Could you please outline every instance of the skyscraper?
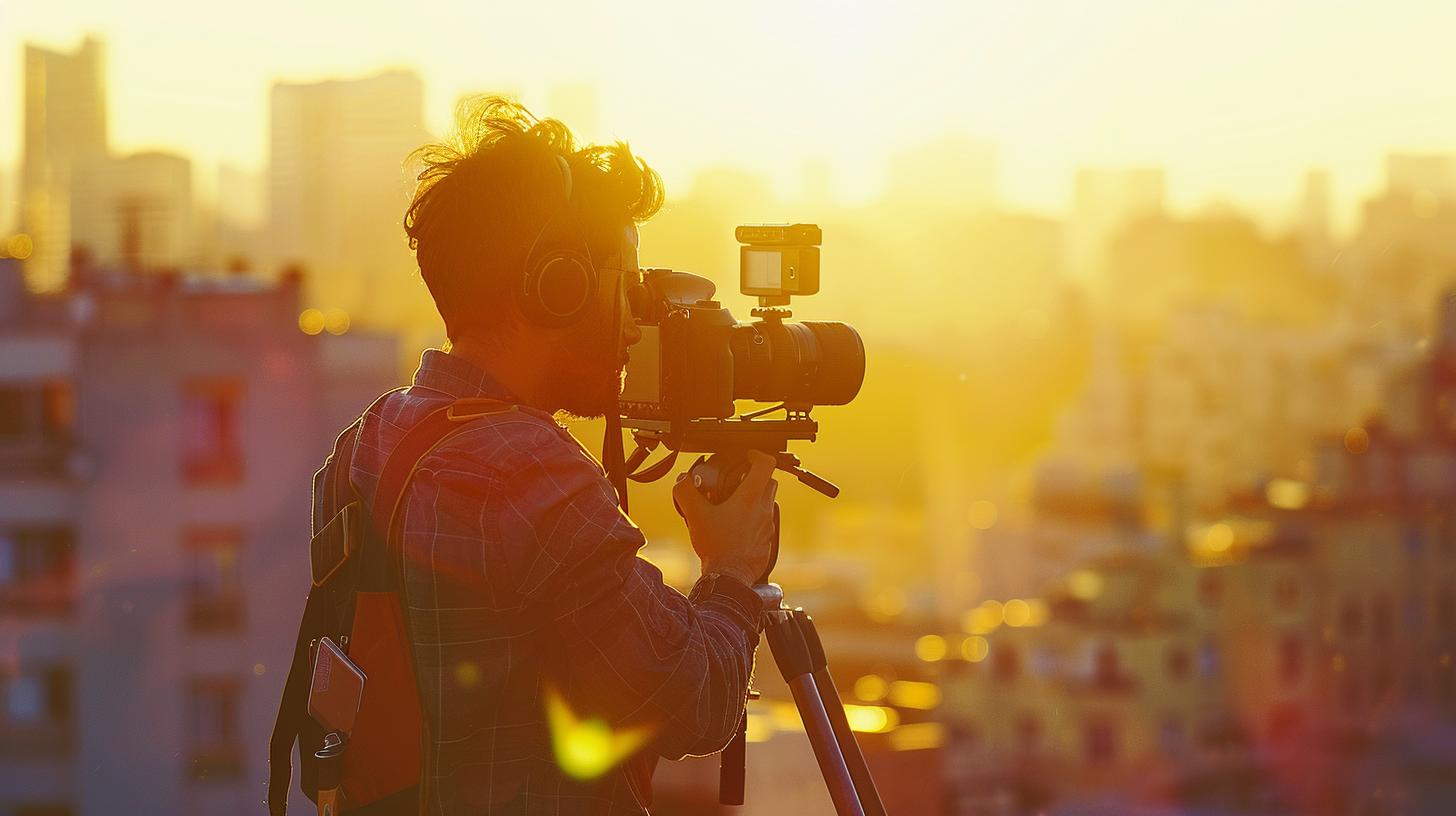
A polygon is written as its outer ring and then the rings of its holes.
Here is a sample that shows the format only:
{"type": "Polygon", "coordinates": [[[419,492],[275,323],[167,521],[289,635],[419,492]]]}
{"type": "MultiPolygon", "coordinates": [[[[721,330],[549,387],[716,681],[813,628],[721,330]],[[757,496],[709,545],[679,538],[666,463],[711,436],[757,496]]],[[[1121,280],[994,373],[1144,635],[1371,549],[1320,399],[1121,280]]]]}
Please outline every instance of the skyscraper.
{"type": "Polygon", "coordinates": [[[100,187],[108,154],[107,109],[103,42],[88,35],[75,51],[63,52],[28,44],[24,48],[24,124],[21,190],[21,227],[34,238],[35,250],[27,265],[28,285],[38,289],[56,289],[64,283],[72,245],[95,249],[107,225],[100,187]]]}
{"type": "Polygon", "coordinates": [[[110,218],[101,257],[108,262],[114,261],[134,270],[151,270],[180,267],[193,259],[193,207],[191,162],[183,156],[160,152],[143,152],[125,156],[108,164],[106,200],[110,218]]]}
{"type": "Polygon", "coordinates": [[[272,85],[268,182],[270,261],[274,265],[299,263],[307,270],[305,305],[346,310],[356,319],[397,328],[428,313],[429,299],[419,278],[401,226],[413,181],[403,164],[408,153],[427,139],[423,118],[423,82],[414,72],[392,69],[367,78],[306,83],[279,82],[272,85]]]}

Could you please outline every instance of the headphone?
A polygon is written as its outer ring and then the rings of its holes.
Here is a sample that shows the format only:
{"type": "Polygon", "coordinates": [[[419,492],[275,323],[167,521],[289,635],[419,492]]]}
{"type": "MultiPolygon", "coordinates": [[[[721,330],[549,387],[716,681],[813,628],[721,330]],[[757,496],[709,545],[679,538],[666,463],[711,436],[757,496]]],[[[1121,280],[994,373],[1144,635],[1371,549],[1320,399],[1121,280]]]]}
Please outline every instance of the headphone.
{"type": "Polygon", "coordinates": [[[515,290],[517,303],[523,315],[534,324],[549,328],[562,328],[578,322],[591,310],[597,289],[597,275],[585,243],[570,212],[572,192],[572,176],[566,158],[556,154],[555,158],[562,174],[564,198],[563,206],[542,226],[528,252],[522,277],[515,290]]]}

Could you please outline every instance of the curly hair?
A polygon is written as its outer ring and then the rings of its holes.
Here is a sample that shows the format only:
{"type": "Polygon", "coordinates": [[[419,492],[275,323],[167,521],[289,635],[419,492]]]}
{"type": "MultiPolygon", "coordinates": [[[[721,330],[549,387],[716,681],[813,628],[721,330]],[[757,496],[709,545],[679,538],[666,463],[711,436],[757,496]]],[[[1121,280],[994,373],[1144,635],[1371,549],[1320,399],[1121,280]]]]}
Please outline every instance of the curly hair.
{"type": "Polygon", "coordinates": [[[404,228],[424,280],[445,323],[451,341],[470,331],[488,335],[498,328],[514,277],[523,269],[530,244],[543,225],[560,207],[563,188],[558,156],[567,162],[573,182],[568,206],[593,256],[610,254],[627,222],[643,223],[658,212],[664,201],[661,177],[625,143],[579,146],[567,126],[554,118],[538,119],[518,102],[498,95],[463,99],[456,111],[456,127],[452,138],[422,146],[411,153],[409,161],[423,164],[413,198],[404,216],[404,228]]]}

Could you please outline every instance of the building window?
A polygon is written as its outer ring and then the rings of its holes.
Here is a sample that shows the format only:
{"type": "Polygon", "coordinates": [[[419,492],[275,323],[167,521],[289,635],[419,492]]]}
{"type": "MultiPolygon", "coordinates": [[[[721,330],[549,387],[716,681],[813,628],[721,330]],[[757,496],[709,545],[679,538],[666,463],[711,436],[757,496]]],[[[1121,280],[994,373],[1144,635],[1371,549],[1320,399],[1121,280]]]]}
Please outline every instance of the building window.
{"type": "Polygon", "coordinates": [[[62,526],[0,528],[0,614],[19,615],[58,615],[68,613],[72,608],[74,597],[75,550],[73,530],[62,526]]]}
{"type": "Polygon", "coordinates": [[[212,379],[191,381],[185,384],[182,397],[183,477],[193,483],[232,483],[242,480],[243,465],[240,422],[242,401],[242,385],[238,380],[212,379]]]}
{"type": "Polygon", "coordinates": [[[241,685],[236,679],[227,677],[193,678],[190,684],[187,702],[187,719],[189,751],[189,773],[195,780],[234,778],[241,774],[243,751],[238,720],[241,704],[241,685]]]}
{"type": "Polygon", "coordinates": [[[1117,758],[1117,732],[1113,723],[1103,720],[1097,720],[1088,724],[1085,734],[1085,749],[1087,758],[1090,762],[1099,764],[1111,762],[1117,758]]]}
{"type": "Polygon", "coordinates": [[[71,436],[74,428],[75,414],[74,392],[70,383],[62,379],[0,387],[0,440],[20,441],[25,439],[64,440],[71,436]]]}
{"type": "Polygon", "coordinates": [[[1304,665],[1304,645],[1302,639],[1296,634],[1284,634],[1279,643],[1279,670],[1281,678],[1286,686],[1295,686],[1302,680],[1304,665]]]}
{"type": "Polygon", "coordinates": [[[8,675],[0,675],[0,691],[3,695],[3,709],[0,713],[0,749],[38,755],[66,753],[70,747],[72,712],[72,682],[69,668],[62,666],[41,666],[8,675]]]}
{"type": "Polygon", "coordinates": [[[184,535],[184,547],[188,568],[188,618],[190,627],[197,632],[232,632],[240,629],[243,621],[243,595],[238,563],[242,543],[244,538],[242,530],[230,527],[191,529],[184,535]]]}
{"type": "Polygon", "coordinates": [[[1176,681],[1186,681],[1191,674],[1192,662],[1188,649],[1179,643],[1169,647],[1166,660],[1166,668],[1169,679],[1176,681]]]}
{"type": "Polygon", "coordinates": [[[51,381],[43,384],[41,390],[42,406],[41,429],[44,436],[51,439],[69,439],[74,433],[76,418],[76,410],[74,390],[69,382],[61,381],[51,381]]]}

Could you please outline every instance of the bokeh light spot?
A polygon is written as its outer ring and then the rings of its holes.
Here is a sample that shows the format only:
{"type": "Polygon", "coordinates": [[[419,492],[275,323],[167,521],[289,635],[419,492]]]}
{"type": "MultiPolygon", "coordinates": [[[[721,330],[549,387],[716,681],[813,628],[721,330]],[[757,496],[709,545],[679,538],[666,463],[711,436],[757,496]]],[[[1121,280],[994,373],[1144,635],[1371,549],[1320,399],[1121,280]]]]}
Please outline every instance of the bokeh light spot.
{"type": "Polygon", "coordinates": [[[310,308],[304,310],[299,317],[298,323],[300,330],[309,335],[318,335],[324,330],[325,320],[323,312],[314,308],[310,308]]]}
{"type": "Polygon", "coordinates": [[[942,695],[939,687],[933,683],[918,681],[897,680],[891,683],[889,689],[889,699],[892,704],[904,708],[910,708],[922,710],[929,710],[938,707],[942,699],[942,695]]]}
{"type": "Polygon", "coordinates": [[[862,701],[869,702],[877,702],[883,699],[887,693],[889,687],[885,679],[877,675],[871,674],[860,677],[855,681],[854,690],[855,697],[862,701]]]}
{"type": "Polygon", "coordinates": [[[858,732],[883,733],[896,727],[899,722],[898,713],[893,709],[880,706],[863,706],[851,704],[844,705],[846,718],[851,729],[858,732]]]}
{"type": "Polygon", "coordinates": [[[323,321],[324,328],[331,334],[336,335],[341,335],[347,332],[350,327],[350,317],[344,310],[335,308],[330,310],[324,314],[323,321]]]}
{"type": "Polygon", "coordinates": [[[1349,453],[1357,455],[1362,454],[1368,450],[1369,444],[1369,436],[1367,431],[1362,427],[1354,427],[1347,430],[1344,439],[1344,446],[1349,453]]]}
{"type": "Polygon", "coordinates": [[[938,635],[931,634],[922,636],[915,642],[915,653],[920,660],[928,662],[936,662],[945,658],[947,651],[947,646],[944,638],[938,635]]]}
{"type": "Polygon", "coordinates": [[[983,636],[972,636],[964,640],[961,645],[962,656],[968,661],[975,663],[980,662],[986,658],[989,652],[989,641],[983,636]]]}
{"type": "Polygon", "coordinates": [[[5,248],[9,256],[18,260],[25,260],[29,258],[33,251],[33,240],[27,233],[20,233],[11,237],[7,242],[5,248]]]}
{"type": "Polygon", "coordinates": [[[1300,481],[1280,478],[1271,480],[1266,487],[1266,498],[1270,505],[1279,509],[1296,510],[1303,508],[1308,502],[1310,493],[1308,485],[1300,481]]]}
{"type": "Polygon", "coordinates": [[[1003,611],[1004,620],[1007,625],[1013,627],[1022,627],[1028,625],[1031,619],[1031,612],[1029,604],[1023,599],[1013,599],[1005,603],[1003,611]]]}
{"type": "Polygon", "coordinates": [[[1210,526],[1206,532],[1204,542],[1206,547],[1210,552],[1219,553],[1227,552],[1232,547],[1234,540],[1234,531],[1228,524],[1220,522],[1210,526]]]}

